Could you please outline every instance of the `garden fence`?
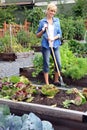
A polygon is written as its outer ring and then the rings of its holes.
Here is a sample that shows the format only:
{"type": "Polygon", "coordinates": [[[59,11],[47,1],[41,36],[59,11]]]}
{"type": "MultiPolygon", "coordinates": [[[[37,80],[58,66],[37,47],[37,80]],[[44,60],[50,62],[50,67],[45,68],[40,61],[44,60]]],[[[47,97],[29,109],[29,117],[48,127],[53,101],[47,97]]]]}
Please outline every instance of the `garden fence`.
{"type": "Polygon", "coordinates": [[[8,24],[5,22],[4,21],[3,28],[0,29],[0,37],[3,37],[7,31],[10,31],[10,26],[12,30],[12,34],[14,35],[18,34],[16,33],[21,30],[22,29],[23,29],[28,32],[29,32],[30,22],[26,22],[28,21],[26,20],[24,21],[24,25],[20,24],[21,25],[15,24],[8,24]]]}

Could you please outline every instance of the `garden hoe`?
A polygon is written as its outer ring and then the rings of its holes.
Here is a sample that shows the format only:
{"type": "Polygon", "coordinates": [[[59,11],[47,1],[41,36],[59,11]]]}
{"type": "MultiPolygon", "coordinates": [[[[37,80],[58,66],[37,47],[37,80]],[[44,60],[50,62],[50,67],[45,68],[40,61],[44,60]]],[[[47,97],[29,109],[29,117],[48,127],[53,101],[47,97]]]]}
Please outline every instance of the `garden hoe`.
{"type": "MultiPolygon", "coordinates": [[[[64,84],[63,79],[60,73],[57,63],[56,59],[53,48],[54,47],[50,47],[52,52],[53,57],[55,64],[58,74],[60,83],[61,86],[65,87],[67,85],[64,84]]],[[[46,32],[48,36],[48,31],[46,27],[46,32]]]]}
{"type": "Polygon", "coordinates": [[[51,49],[54,60],[56,67],[58,73],[59,79],[61,86],[64,86],[62,87],[66,86],[63,81],[63,79],[60,73],[57,63],[56,58],[54,52],[53,47],[50,47],[51,49]]]}

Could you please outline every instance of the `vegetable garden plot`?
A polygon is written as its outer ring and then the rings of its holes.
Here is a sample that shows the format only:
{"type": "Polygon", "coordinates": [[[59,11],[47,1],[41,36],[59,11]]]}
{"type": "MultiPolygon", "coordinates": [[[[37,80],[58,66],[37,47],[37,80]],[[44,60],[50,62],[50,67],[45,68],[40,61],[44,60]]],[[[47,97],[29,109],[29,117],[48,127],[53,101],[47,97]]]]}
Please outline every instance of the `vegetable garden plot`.
{"type": "MultiPolygon", "coordinates": [[[[32,112],[36,114],[43,119],[47,120],[52,122],[55,127],[55,130],[59,130],[57,129],[60,128],[60,130],[80,130],[83,128],[86,130],[87,128],[87,116],[86,109],[87,111],[86,93],[83,94],[82,92],[75,88],[71,89],[68,89],[58,88],[52,85],[46,86],[36,86],[31,83],[28,79],[22,76],[20,77],[12,76],[12,77],[1,80],[0,89],[1,90],[0,93],[1,98],[0,99],[0,104],[4,104],[9,106],[11,110],[11,112],[17,114],[17,115],[21,115],[25,113],[29,113],[32,112]],[[67,124],[67,121],[69,123],[67,124]],[[73,123],[73,128],[72,126],[73,123]]],[[[85,88],[83,92],[86,92],[85,88]]]]}
{"type": "Polygon", "coordinates": [[[21,101],[29,103],[32,103],[44,105],[55,107],[71,109],[71,110],[75,110],[83,112],[86,112],[87,110],[87,89],[85,88],[84,88],[80,91],[79,89],[75,88],[59,88],[53,85],[54,84],[46,85],[36,85],[32,84],[32,82],[28,80],[29,79],[23,76],[12,76],[8,78],[7,77],[0,80],[0,98],[12,100],[19,101],[19,102],[21,101]]]}

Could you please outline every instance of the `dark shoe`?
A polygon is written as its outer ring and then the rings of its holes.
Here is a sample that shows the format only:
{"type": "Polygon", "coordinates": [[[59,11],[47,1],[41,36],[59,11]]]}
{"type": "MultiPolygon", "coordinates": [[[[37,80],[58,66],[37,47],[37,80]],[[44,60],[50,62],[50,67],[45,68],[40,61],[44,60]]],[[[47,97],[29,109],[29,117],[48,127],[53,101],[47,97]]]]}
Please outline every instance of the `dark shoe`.
{"type": "Polygon", "coordinates": [[[54,82],[54,85],[57,86],[61,86],[61,83],[59,82],[54,82]]]}

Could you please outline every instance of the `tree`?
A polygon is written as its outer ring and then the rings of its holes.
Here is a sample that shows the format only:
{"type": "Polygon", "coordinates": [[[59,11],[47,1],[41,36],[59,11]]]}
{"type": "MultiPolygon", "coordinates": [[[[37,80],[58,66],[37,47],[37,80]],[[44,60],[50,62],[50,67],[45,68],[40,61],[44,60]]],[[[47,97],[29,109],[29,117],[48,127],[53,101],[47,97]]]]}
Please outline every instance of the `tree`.
{"type": "Polygon", "coordinates": [[[14,11],[17,9],[16,6],[9,6],[6,8],[2,8],[4,7],[0,8],[0,27],[2,27],[5,20],[7,23],[13,22],[15,20],[14,11]]]}
{"type": "Polygon", "coordinates": [[[73,11],[74,16],[77,17],[81,16],[82,17],[87,18],[87,0],[76,0],[75,4],[72,9],[73,11]]]}
{"type": "Polygon", "coordinates": [[[44,13],[42,9],[39,7],[35,7],[31,10],[29,10],[25,9],[25,18],[30,22],[31,22],[32,27],[32,31],[35,32],[37,29],[38,23],[39,25],[39,20],[43,18],[44,17],[44,13]]]}

